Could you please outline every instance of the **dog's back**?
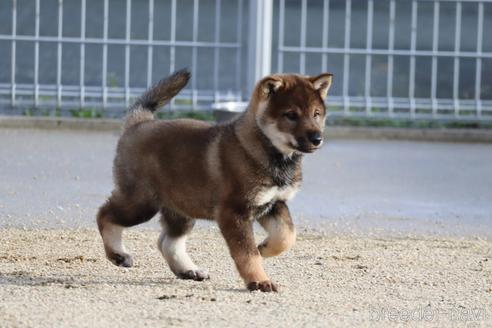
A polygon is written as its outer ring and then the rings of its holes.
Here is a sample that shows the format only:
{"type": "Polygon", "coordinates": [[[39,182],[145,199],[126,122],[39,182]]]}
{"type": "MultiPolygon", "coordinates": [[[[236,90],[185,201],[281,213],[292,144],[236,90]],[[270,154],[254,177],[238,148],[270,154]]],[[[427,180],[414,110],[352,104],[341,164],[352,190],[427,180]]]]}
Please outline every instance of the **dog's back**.
{"type": "Polygon", "coordinates": [[[208,123],[192,120],[182,119],[170,121],[147,121],[128,128],[124,133],[119,142],[115,159],[114,171],[115,183],[123,194],[131,194],[133,199],[148,198],[156,202],[156,206],[178,209],[193,217],[210,218],[212,214],[210,209],[211,197],[209,190],[214,188],[214,182],[210,174],[207,154],[217,135],[219,129],[208,123]]]}

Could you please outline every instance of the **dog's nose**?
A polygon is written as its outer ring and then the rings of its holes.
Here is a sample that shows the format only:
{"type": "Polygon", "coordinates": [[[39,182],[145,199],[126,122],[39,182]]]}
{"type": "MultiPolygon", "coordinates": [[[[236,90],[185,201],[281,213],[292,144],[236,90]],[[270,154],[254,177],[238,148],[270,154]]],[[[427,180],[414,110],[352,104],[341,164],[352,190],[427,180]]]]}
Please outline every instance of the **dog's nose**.
{"type": "Polygon", "coordinates": [[[312,132],[308,134],[308,138],[311,143],[315,146],[319,146],[321,144],[322,140],[322,136],[320,132],[312,132]]]}

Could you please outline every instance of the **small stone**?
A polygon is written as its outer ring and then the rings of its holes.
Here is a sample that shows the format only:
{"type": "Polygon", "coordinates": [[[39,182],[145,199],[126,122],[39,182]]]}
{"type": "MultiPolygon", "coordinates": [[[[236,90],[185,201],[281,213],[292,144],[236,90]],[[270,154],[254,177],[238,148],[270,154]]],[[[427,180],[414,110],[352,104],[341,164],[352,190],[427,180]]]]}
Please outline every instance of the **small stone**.
{"type": "Polygon", "coordinates": [[[163,300],[164,300],[176,298],[176,295],[164,295],[159,297],[156,299],[163,300]]]}

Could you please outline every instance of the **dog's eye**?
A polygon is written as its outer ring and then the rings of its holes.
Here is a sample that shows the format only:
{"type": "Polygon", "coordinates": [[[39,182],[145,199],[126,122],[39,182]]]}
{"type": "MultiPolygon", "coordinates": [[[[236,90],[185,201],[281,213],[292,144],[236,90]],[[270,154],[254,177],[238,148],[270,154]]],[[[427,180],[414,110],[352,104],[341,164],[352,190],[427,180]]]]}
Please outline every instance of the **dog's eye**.
{"type": "Polygon", "coordinates": [[[316,110],[313,116],[314,118],[318,118],[321,114],[319,110],[316,110]]]}
{"type": "Polygon", "coordinates": [[[297,121],[298,117],[297,113],[292,111],[288,112],[287,112],[283,114],[288,120],[293,121],[297,121]]]}

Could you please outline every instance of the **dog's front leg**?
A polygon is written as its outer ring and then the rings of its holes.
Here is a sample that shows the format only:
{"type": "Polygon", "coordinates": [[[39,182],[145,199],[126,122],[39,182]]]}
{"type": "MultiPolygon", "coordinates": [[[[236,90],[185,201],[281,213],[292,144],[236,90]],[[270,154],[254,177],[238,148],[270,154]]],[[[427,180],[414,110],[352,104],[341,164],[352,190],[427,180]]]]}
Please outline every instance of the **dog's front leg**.
{"type": "Polygon", "coordinates": [[[267,257],[276,256],[291,248],[295,242],[296,236],[295,230],[289,210],[285,202],[281,201],[276,202],[268,213],[257,220],[267,232],[268,234],[267,238],[257,247],[263,257],[267,257]]]}
{"type": "Polygon", "coordinates": [[[251,213],[247,210],[236,210],[229,208],[223,208],[220,213],[217,219],[219,226],[229,248],[232,257],[241,276],[246,284],[247,288],[251,291],[259,289],[264,292],[278,291],[276,285],[272,283],[263,269],[262,258],[255,243],[253,231],[253,222],[251,213]]]}

